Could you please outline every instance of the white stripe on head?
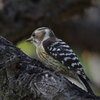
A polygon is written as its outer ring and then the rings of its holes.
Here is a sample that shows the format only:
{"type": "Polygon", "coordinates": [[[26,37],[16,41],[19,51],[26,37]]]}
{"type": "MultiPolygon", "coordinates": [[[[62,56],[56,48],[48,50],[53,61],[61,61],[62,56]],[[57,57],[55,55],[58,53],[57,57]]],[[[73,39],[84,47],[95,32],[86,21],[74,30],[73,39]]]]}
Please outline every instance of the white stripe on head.
{"type": "Polygon", "coordinates": [[[45,34],[43,41],[49,38],[50,38],[50,31],[47,27],[45,30],[44,28],[45,34]]]}
{"type": "Polygon", "coordinates": [[[41,31],[39,30],[38,29],[34,31],[35,34],[41,31]]]}
{"type": "Polygon", "coordinates": [[[37,33],[46,29],[48,28],[44,27],[41,27],[39,28],[38,28],[33,32],[37,33]]]}
{"type": "Polygon", "coordinates": [[[50,29],[46,28],[45,30],[46,34],[44,35],[49,36],[50,36],[50,29]]]}

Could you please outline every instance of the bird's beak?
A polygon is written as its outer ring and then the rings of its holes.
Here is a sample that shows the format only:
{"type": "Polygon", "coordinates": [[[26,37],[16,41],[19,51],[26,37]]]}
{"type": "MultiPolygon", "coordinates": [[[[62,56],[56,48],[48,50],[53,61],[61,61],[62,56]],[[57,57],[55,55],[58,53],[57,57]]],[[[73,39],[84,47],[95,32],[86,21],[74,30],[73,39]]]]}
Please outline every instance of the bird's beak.
{"type": "Polygon", "coordinates": [[[33,37],[31,37],[25,40],[26,41],[31,42],[33,39],[33,37]]]}

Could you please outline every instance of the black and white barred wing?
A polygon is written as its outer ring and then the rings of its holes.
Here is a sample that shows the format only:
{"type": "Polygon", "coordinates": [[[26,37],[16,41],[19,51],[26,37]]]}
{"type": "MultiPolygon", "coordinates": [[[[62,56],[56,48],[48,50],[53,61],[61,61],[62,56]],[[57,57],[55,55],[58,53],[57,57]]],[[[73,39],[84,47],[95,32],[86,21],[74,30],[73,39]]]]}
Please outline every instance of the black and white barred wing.
{"type": "Polygon", "coordinates": [[[76,72],[77,74],[82,75],[83,75],[84,79],[85,78],[85,74],[83,70],[82,65],[81,66],[80,62],[75,54],[72,49],[70,49],[69,45],[66,44],[66,43],[59,39],[58,41],[49,40],[45,41],[44,41],[43,45],[46,52],[55,59],[57,60],[64,65],[70,70],[72,70],[76,72]]]}

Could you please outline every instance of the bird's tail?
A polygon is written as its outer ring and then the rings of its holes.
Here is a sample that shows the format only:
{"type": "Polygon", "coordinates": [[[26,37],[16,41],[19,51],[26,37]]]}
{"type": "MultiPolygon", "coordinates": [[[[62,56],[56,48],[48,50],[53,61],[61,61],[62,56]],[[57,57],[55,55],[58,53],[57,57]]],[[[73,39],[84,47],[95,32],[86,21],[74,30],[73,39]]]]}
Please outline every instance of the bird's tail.
{"type": "Polygon", "coordinates": [[[80,78],[81,83],[83,83],[83,84],[87,90],[91,95],[95,95],[90,86],[88,82],[80,75],[77,76],[80,78]]]}

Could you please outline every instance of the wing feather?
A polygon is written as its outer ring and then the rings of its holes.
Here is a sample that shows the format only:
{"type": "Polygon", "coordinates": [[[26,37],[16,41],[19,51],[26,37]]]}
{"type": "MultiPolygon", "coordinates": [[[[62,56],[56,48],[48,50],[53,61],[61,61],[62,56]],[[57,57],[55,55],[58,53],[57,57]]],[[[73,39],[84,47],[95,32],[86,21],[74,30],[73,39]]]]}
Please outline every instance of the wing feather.
{"type": "Polygon", "coordinates": [[[77,74],[82,75],[83,75],[84,78],[86,78],[86,75],[85,74],[82,66],[76,55],[70,47],[70,46],[66,44],[66,43],[59,39],[58,39],[51,38],[43,42],[43,45],[46,52],[55,59],[57,60],[64,65],[69,69],[75,71],[76,71],[77,74]]]}

